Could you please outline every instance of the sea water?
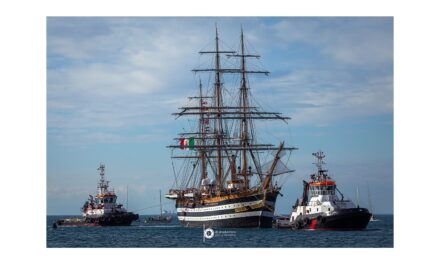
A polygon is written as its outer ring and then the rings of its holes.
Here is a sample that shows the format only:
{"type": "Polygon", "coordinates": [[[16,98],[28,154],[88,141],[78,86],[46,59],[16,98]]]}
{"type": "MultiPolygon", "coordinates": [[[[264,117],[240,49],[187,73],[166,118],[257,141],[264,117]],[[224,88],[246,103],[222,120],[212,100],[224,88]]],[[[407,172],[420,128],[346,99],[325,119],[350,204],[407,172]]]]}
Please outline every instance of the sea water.
{"type": "Polygon", "coordinates": [[[140,216],[140,220],[135,222],[131,226],[117,227],[59,227],[55,229],[51,225],[58,219],[69,218],[69,216],[47,216],[47,247],[79,247],[83,248],[94,247],[122,248],[141,247],[229,247],[285,247],[290,248],[301,247],[312,248],[317,247],[356,248],[363,247],[374,248],[393,247],[393,215],[377,215],[378,221],[370,222],[367,228],[361,231],[314,231],[281,229],[271,228],[267,229],[251,228],[246,229],[230,228],[213,228],[214,234],[212,238],[205,238],[203,228],[184,228],[175,217],[171,223],[144,223],[145,216],[140,216]]]}

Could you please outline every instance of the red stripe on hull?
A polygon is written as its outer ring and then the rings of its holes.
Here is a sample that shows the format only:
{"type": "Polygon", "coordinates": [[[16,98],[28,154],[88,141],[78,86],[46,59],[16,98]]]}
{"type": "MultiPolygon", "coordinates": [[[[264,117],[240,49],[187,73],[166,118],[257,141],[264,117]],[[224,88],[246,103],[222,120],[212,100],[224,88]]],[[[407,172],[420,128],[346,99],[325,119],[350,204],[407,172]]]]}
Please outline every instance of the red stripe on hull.
{"type": "Polygon", "coordinates": [[[317,224],[317,219],[312,219],[310,225],[309,224],[309,229],[314,230],[315,228],[316,222],[317,224]]]}

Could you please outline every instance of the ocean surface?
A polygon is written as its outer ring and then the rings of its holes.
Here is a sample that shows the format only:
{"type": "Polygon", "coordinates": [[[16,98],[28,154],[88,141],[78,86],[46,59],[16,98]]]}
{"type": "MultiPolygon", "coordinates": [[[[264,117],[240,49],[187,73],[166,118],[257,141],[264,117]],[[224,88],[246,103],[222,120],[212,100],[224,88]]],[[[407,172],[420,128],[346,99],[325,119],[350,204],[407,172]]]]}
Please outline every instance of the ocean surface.
{"type": "Polygon", "coordinates": [[[110,248],[161,247],[172,247],[176,248],[189,247],[267,247],[279,248],[281,247],[294,248],[302,247],[309,248],[325,247],[332,248],[386,248],[393,247],[393,215],[377,215],[378,221],[370,222],[366,230],[360,231],[308,231],[300,230],[296,231],[284,229],[260,229],[256,228],[246,229],[214,229],[214,237],[210,239],[204,239],[203,228],[183,228],[175,217],[172,222],[164,224],[148,224],[143,222],[146,216],[140,216],[140,220],[127,227],[60,227],[56,229],[52,228],[52,224],[58,219],[68,218],[73,216],[47,216],[47,247],[52,248],[76,247],[83,248],[91,248],[106,247],[110,248]]]}

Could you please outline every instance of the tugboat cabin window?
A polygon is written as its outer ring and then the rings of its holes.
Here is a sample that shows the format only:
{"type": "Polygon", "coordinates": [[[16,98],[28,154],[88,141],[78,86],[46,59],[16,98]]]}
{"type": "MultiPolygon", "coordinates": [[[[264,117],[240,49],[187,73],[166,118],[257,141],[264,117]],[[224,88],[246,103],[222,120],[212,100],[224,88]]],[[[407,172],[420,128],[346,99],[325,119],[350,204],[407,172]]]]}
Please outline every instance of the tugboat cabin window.
{"type": "Polygon", "coordinates": [[[336,186],[334,185],[330,185],[332,186],[310,186],[310,192],[312,196],[325,195],[335,195],[335,190],[336,186]]]}
{"type": "Polygon", "coordinates": [[[103,203],[113,203],[113,198],[104,198],[103,201],[103,203]]]}

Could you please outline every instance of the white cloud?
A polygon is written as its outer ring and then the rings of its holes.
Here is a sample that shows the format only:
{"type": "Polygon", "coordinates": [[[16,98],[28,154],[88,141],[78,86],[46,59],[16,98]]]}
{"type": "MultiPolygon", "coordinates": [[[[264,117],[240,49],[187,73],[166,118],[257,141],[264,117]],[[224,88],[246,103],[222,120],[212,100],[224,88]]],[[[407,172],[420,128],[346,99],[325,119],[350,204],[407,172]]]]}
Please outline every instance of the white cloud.
{"type": "Polygon", "coordinates": [[[50,19],[48,26],[48,72],[47,76],[48,94],[48,134],[62,143],[86,142],[91,140],[99,142],[117,142],[146,140],[157,137],[140,135],[122,136],[121,130],[136,127],[153,126],[173,121],[170,114],[181,100],[172,98],[184,98],[189,89],[187,80],[191,78],[190,67],[182,65],[189,63],[188,57],[193,57],[197,47],[201,47],[199,36],[204,34],[187,34],[179,25],[170,20],[158,19],[137,20],[127,19],[50,19]]]}
{"type": "Polygon", "coordinates": [[[48,70],[48,78],[50,95],[55,95],[60,92],[63,95],[70,93],[98,98],[104,96],[115,97],[113,96],[144,94],[152,92],[162,87],[163,83],[151,73],[126,66],[99,64],[89,64],[82,67],[56,70],[48,70]]]}
{"type": "Polygon", "coordinates": [[[286,19],[279,22],[269,28],[278,40],[273,43],[279,42],[287,48],[289,44],[296,43],[304,43],[319,48],[323,54],[341,62],[359,65],[384,64],[382,63],[392,64],[393,56],[393,39],[392,18],[344,18],[340,19],[328,18],[299,18],[295,19],[286,19]]]}
{"type": "MultiPolygon", "coordinates": [[[[90,140],[101,142],[123,142],[127,140],[147,140],[156,136],[143,137],[139,135],[123,136],[125,128],[142,127],[152,128],[165,124],[172,124],[175,120],[169,115],[185,102],[186,96],[193,95],[196,80],[189,71],[196,65],[197,51],[208,48],[206,44],[213,40],[213,24],[206,23],[207,19],[157,18],[136,19],[132,18],[110,18],[94,19],[48,19],[48,135],[64,142],[86,142],[90,140]]],[[[383,20],[347,20],[351,23],[335,22],[328,18],[315,19],[287,18],[270,26],[255,18],[248,18],[244,27],[247,38],[258,49],[278,51],[279,47],[293,49],[300,43],[316,47],[322,56],[331,58],[336,63],[334,68],[316,67],[320,61],[308,65],[302,69],[287,67],[288,74],[254,85],[266,89],[275,89],[278,98],[268,97],[287,114],[293,117],[293,124],[326,123],[338,117],[383,113],[392,110],[392,77],[384,74],[369,74],[365,79],[353,75],[351,64],[368,68],[392,64],[392,41],[387,28],[381,29],[383,20]]],[[[221,18],[220,35],[225,43],[232,39],[238,42],[239,26],[235,19],[221,18]]],[[[286,57],[281,64],[294,65],[290,57],[286,57]]],[[[263,55],[263,62],[271,59],[263,55]]]]}
{"type": "Polygon", "coordinates": [[[272,79],[260,85],[256,90],[270,97],[267,101],[273,102],[277,101],[277,107],[286,114],[293,118],[292,124],[297,125],[311,124],[312,125],[327,125],[335,121],[348,118],[379,115],[393,112],[393,77],[388,75],[382,76],[372,76],[360,79],[349,72],[342,72],[336,73],[331,70],[303,70],[293,72],[281,77],[272,79]],[[275,94],[278,99],[274,98],[275,94]]]}

